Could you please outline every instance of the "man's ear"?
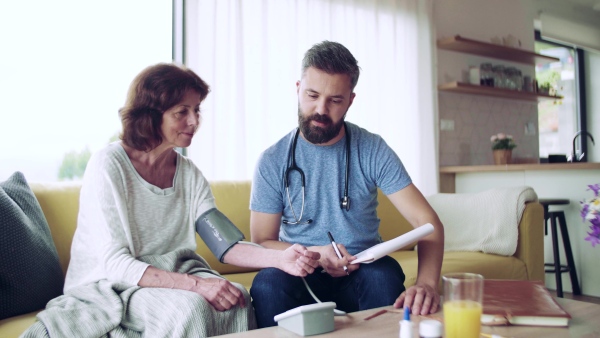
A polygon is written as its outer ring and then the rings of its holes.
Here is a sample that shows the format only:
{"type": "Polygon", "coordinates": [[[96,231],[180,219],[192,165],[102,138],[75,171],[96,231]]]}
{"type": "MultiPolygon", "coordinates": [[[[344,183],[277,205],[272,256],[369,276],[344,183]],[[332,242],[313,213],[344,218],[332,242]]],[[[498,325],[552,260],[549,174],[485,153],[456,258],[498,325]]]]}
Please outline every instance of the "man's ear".
{"type": "Polygon", "coordinates": [[[356,95],[356,93],[352,92],[350,97],[348,109],[351,106],[356,95]]]}
{"type": "Polygon", "coordinates": [[[299,94],[300,87],[301,81],[302,80],[298,80],[296,83],[297,90],[297,94],[299,94]]]}

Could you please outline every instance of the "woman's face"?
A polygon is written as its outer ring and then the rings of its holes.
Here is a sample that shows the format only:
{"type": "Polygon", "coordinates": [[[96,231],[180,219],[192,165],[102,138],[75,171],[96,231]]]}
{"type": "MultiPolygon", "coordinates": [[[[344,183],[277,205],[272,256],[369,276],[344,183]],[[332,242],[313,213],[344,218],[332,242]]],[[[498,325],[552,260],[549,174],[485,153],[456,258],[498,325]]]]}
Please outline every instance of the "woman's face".
{"type": "Polygon", "coordinates": [[[163,114],[161,129],[163,140],[163,145],[167,145],[171,147],[180,147],[184,148],[190,145],[193,137],[197,130],[200,124],[200,95],[194,91],[188,91],[184,96],[182,101],[174,106],[166,110],[163,114]]]}

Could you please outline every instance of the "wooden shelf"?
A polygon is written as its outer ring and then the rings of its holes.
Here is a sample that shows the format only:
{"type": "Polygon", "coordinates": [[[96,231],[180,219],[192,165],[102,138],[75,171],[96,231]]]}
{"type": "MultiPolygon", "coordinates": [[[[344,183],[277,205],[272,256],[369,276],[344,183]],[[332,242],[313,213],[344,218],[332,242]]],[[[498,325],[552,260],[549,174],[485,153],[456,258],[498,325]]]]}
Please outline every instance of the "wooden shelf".
{"type": "Polygon", "coordinates": [[[488,57],[510,61],[533,65],[540,64],[544,64],[561,61],[558,58],[550,57],[544,55],[538,54],[517,48],[508,47],[500,45],[464,38],[459,35],[454,36],[454,37],[438,39],[437,44],[438,48],[448,50],[488,57]]]}
{"type": "Polygon", "coordinates": [[[482,86],[458,82],[451,82],[449,83],[438,85],[438,90],[464,94],[468,94],[490,96],[510,99],[530,101],[559,100],[563,98],[562,96],[553,96],[537,93],[528,92],[482,86]]]}
{"type": "Polygon", "coordinates": [[[542,163],[520,164],[494,165],[477,165],[469,166],[471,165],[459,166],[444,166],[440,167],[440,173],[445,174],[470,173],[491,172],[518,171],[530,171],[553,170],[600,170],[600,163],[590,162],[577,162],[573,163],[570,162],[566,163],[542,163]]]}

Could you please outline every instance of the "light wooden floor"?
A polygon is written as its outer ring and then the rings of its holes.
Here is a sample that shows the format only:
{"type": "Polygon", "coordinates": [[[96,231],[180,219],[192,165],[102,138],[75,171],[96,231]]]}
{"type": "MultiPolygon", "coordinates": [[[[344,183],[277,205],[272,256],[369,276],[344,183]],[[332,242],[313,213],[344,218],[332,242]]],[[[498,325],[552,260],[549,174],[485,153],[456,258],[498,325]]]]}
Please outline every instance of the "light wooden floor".
{"type": "MultiPolygon", "coordinates": [[[[598,304],[600,304],[600,298],[598,297],[583,295],[574,295],[571,293],[567,292],[563,292],[563,298],[576,300],[586,302],[598,304]]],[[[552,295],[556,297],[556,292],[553,290],[549,290],[552,295]]]]}

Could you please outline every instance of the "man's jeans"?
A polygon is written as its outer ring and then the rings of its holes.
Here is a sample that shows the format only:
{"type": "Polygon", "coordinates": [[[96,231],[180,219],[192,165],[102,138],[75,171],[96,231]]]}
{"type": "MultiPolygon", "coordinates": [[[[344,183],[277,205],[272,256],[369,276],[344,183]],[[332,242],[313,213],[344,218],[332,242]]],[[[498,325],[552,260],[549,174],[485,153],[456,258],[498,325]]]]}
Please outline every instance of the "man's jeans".
{"type": "MultiPolygon", "coordinates": [[[[404,283],[405,276],[398,262],[388,255],[370,264],[361,264],[359,269],[344,277],[333,277],[326,273],[320,268],[304,279],[321,302],[332,301],[336,303],[336,308],[348,312],[354,312],[393,304],[396,298],[405,290],[404,283]]],[[[276,268],[268,268],[260,271],[254,279],[250,292],[255,310],[257,322],[259,328],[277,325],[273,317],[298,306],[316,303],[309,293],[300,277],[292,276],[276,268]]]]}

